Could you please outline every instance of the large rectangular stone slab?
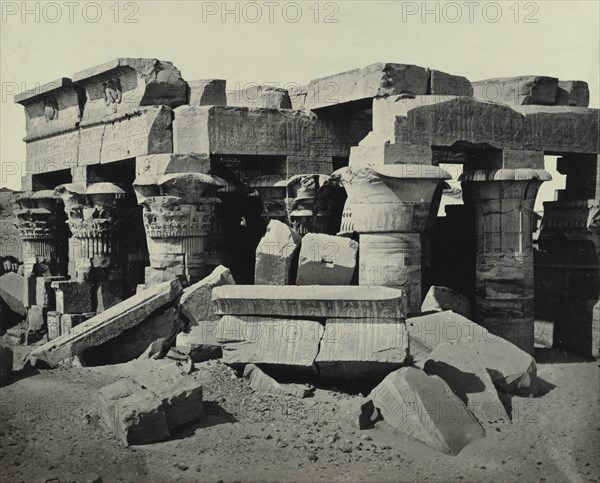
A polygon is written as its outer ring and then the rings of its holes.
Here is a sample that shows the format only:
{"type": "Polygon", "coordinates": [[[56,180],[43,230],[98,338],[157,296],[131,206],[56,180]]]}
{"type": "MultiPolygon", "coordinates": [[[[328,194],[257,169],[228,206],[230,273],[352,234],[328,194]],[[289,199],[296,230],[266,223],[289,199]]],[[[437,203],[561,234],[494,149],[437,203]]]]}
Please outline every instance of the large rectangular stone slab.
{"type": "Polygon", "coordinates": [[[213,301],[217,315],[256,315],[293,317],[362,318],[396,319],[404,317],[404,296],[401,290],[385,287],[373,286],[369,287],[349,286],[299,286],[235,285],[237,286],[218,287],[213,290],[213,301]]]}
{"type": "Polygon", "coordinates": [[[429,376],[421,370],[413,367],[405,367],[388,375],[371,393],[368,397],[381,412],[386,422],[395,428],[446,454],[456,455],[467,445],[485,436],[484,430],[462,402],[442,379],[436,376],[429,376]]]}
{"type": "Polygon", "coordinates": [[[474,93],[474,97],[481,99],[487,102],[495,102],[520,105],[531,104],[551,105],[555,103],[558,86],[558,78],[543,76],[522,76],[518,77],[495,78],[472,82],[474,93]]]}
{"type": "Polygon", "coordinates": [[[357,101],[362,101],[382,96],[400,94],[425,95],[428,91],[428,85],[429,73],[427,69],[419,66],[393,63],[374,63],[363,68],[359,68],[325,77],[311,80],[307,88],[307,92],[304,104],[305,108],[314,110],[357,101]]]}
{"type": "Polygon", "coordinates": [[[253,85],[240,89],[227,92],[227,101],[226,105],[233,106],[254,107],[276,109],[291,109],[292,105],[289,93],[286,89],[267,85],[253,85]]]}
{"type": "Polygon", "coordinates": [[[56,311],[60,313],[89,313],[95,311],[95,309],[92,298],[92,294],[94,290],[94,285],[88,282],[66,281],[52,281],[51,286],[55,293],[56,311]]]}
{"type": "Polygon", "coordinates": [[[343,122],[335,119],[322,119],[310,111],[286,110],[225,106],[182,106],[176,109],[173,127],[174,153],[187,153],[235,155],[286,155],[323,157],[328,156],[348,156],[352,145],[356,145],[370,130],[370,119],[363,115],[353,114],[346,117],[343,122]]]}
{"type": "Polygon", "coordinates": [[[227,315],[222,318],[217,327],[216,340],[221,344],[223,351],[223,363],[251,363],[309,367],[313,365],[319,349],[319,345],[324,331],[323,327],[319,322],[312,320],[289,319],[253,316],[235,316],[227,315]]]}
{"type": "Polygon", "coordinates": [[[30,353],[30,357],[35,357],[43,360],[51,364],[55,364],[64,359],[78,355],[85,350],[94,347],[119,336],[122,332],[143,322],[154,311],[172,301],[180,294],[182,289],[179,281],[173,280],[147,289],[112,307],[75,327],[70,331],[39,347],[30,353]]]}

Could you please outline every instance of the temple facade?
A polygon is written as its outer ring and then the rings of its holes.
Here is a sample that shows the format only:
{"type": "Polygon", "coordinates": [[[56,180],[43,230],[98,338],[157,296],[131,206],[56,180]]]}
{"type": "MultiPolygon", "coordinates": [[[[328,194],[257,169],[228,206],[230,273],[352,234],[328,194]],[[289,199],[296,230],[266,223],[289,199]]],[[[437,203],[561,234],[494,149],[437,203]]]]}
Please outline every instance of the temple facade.
{"type": "Polygon", "coordinates": [[[471,82],[464,77],[411,65],[381,63],[314,80],[294,93],[266,87],[230,93],[222,79],[186,81],[174,64],[160,60],[120,58],[15,96],[26,114],[26,172],[15,200],[15,222],[22,238],[25,285],[24,301],[32,325],[51,308],[74,316],[101,312],[135,293],[138,287],[178,279],[184,284],[195,283],[221,264],[229,267],[237,283],[253,284],[255,251],[270,219],[287,224],[299,234],[316,233],[349,237],[358,242],[358,270],[351,284],[395,287],[404,289],[408,315],[418,315],[430,285],[444,285],[468,295],[475,308],[475,322],[533,354],[535,319],[554,323],[554,345],[588,356],[600,356],[600,174],[598,110],[588,108],[587,84],[548,77],[529,77],[471,82]],[[532,240],[535,199],[541,184],[552,179],[544,164],[544,156],[558,156],[558,171],[567,176],[566,187],[545,205],[538,240],[532,240]],[[460,164],[464,205],[451,207],[442,223],[437,222],[441,196],[451,176],[442,166],[460,164]],[[60,294],[60,305],[40,308],[38,292],[50,287],[60,294]],[[460,255],[453,265],[435,254],[453,243],[460,255]]]}

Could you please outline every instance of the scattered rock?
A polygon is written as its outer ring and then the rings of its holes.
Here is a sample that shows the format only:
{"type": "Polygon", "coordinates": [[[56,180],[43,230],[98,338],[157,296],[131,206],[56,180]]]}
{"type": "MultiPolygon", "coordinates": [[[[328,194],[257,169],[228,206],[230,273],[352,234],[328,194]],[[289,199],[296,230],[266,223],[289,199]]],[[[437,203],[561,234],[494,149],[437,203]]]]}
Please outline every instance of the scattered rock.
{"type": "Polygon", "coordinates": [[[290,395],[301,399],[306,397],[314,391],[314,387],[310,387],[302,384],[286,383],[280,383],[276,380],[267,374],[260,368],[254,364],[247,364],[244,370],[244,376],[249,382],[250,387],[256,391],[276,395],[290,395]]]}
{"type": "Polygon", "coordinates": [[[313,233],[307,233],[302,240],[296,281],[297,285],[349,285],[353,278],[356,267],[358,248],[358,243],[350,238],[313,233]]]}
{"type": "Polygon", "coordinates": [[[491,378],[473,344],[466,341],[459,340],[455,343],[443,343],[439,345],[432,351],[424,365],[424,369],[427,374],[438,376],[444,380],[452,390],[463,402],[481,423],[501,421],[510,421],[504,407],[499,398],[491,378]]]}
{"type": "Polygon", "coordinates": [[[385,421],[393,427],[447,454],[456,455],[468,444],[485,436],[483,429],[461,401],[441,378],[428,375],[419,369],[412,367],[405,367],[388,375],[371,393],[368,397],[381,412],[385,421]]]}
{"type": "Polygon", "coordinates": [[[268,225],[264,236],[259,243],[256,250],[255,277],[255,284],[260,285],[288,285],[294,281],[294,261],[301,243],[301,237],[292,228],[277,220],[271,220],[268,225]]]}
{"type": "Polygon", "coordinates": [[[432,312],[441,312],[450,310],[469,319],[473,319],[473,314],[471,304],[468,298],[452,289],[440,286],[431,286],[421,306],[421,312],[424,314],[432,312]]]}

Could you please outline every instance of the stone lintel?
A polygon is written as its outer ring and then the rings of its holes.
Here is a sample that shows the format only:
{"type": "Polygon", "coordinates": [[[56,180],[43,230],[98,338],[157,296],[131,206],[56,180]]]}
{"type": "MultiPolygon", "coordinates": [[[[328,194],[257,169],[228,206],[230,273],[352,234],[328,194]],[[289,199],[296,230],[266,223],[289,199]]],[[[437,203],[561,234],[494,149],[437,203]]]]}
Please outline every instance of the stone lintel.
{"type": "Polygon", "coordinates": [[[213,290],[212,298],[217,314],[244,315],[271,315],[317,317],[333,317],[356,318],[373,317],[398,319],[404,317],[402,291],[386,287],[332,286],[282,286],[260,285],[235,285],[237,286],[218,287],[213,290]]]}

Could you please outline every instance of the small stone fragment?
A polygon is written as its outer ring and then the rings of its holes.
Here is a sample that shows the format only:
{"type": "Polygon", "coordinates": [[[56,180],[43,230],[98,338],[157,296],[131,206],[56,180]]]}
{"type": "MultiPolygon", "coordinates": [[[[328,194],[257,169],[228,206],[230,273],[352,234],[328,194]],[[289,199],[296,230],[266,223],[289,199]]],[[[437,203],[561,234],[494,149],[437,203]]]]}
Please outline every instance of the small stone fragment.
{"type": "Polygon", "coordinates": [[[339,404],[338,413],[340,420],[348,423],[352,426],[362,430],[371,427],[377,418],[377,411],[376,411],[372,400],[359,397],[341,400],[339,404]]]}
{"type": "Polygon", "coordinates": [[[244,370],[244,376],[249,382],[250,387],[255,391],[274,395],[290,395],[301,399],[306,397],[314,391],[314,388],[302,384],[286,383],[280,383],[266,373],[260,368],[254,364],[247,364],[244,370]]]}

